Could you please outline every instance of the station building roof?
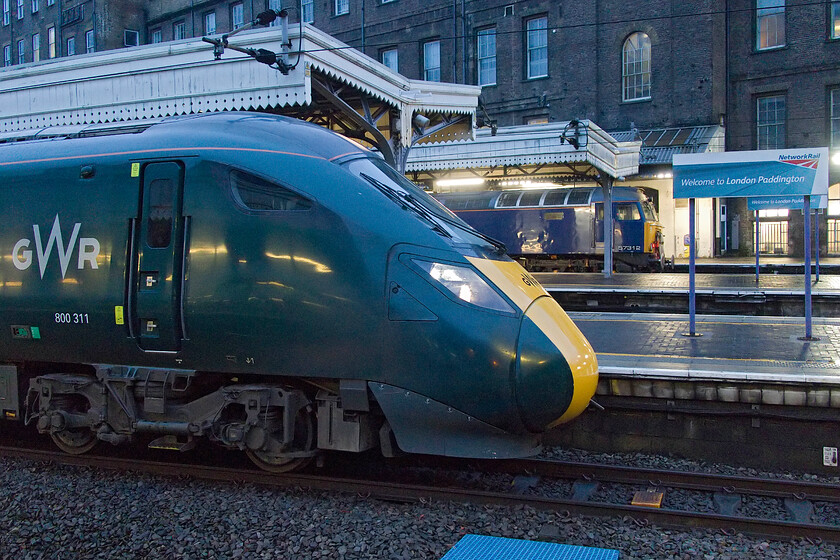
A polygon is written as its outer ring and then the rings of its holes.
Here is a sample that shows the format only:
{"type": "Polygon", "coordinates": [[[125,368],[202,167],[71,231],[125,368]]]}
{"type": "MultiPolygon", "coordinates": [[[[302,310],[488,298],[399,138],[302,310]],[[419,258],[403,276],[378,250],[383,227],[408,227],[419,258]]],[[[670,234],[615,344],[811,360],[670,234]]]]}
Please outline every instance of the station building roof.
{"type": "Polygon", "coordinates": [[[620,141],[642,141],[639,165],[672,165],[673,154],[681,154],[715,152],[724,151],[724,127],[719,124],[688,127],[655,128],[642,130],[634,129],[626,131],[610,132],[611,136],[620,141]]]}
{"type": "MultiPolygon", "coordinates": [[[[480,87],[412,80],[394,72],[378,62],[313,27],[292,25],[288,36],[293,48],[287,59],[294,67],[286,75],[230,48],[214,60],[213,46],[196,38],[86,54],[0,68],[0,132],[7,136],[22,131],[37,131],[45,128],[125,121],[220,110],[260,110],[288,114],[313,121],[380,148],[386,140],[395,153],[416,142],[449,140],[471,137],[480,87]],[[429,119],[422,131],[414,125],[416,114],[429,119]]],[[[281,27],[247,30],[230,37],[229,42],[238,47],[282,52],[281,27]]]]}
{"type": "Polygon", "coordinates": [[[489,180],[532,176],[549,177],[556,179],[597,180],[603,173],[614,178],[632,175],[638,173],[640,141],[619,141],[588,120],[504,127],[495,130],[482,128],[476,131],[474,141],[428,143],[413,147],[409,154],[406,171],[414,175],[414,179],[476,176],[489,180]]]}

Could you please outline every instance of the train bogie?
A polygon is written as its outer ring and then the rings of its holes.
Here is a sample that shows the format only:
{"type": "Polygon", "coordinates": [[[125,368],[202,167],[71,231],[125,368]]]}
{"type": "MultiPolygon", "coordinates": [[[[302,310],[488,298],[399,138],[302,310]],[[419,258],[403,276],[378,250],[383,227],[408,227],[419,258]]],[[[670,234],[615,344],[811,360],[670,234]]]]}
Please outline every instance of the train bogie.
{"type": "Polygon", "coordinates": [[[499,246],[460,220],[377,158],[349,141],[313,125],[269,115],[238,113],[178,118],[150,125],[141,133],[0,145],[0,208],[5,208],[0,233],[0,306],[6,326],[0,344],[0,406],[6,419],[24,419],[69,453],[85,452],[99,441],[121,444],[148,433],[153,447],[186,450],[200,437],[247,453],[260,467],[278,471],[299,468],[323,450],[358,452],[379,446],[386,455],[402,451],[473,457],[522,456],[538,450],[540,432],[581,412],[594,392],[598,366],[591,348],[562,310],[520,266],[501,253],[499,246]]]}

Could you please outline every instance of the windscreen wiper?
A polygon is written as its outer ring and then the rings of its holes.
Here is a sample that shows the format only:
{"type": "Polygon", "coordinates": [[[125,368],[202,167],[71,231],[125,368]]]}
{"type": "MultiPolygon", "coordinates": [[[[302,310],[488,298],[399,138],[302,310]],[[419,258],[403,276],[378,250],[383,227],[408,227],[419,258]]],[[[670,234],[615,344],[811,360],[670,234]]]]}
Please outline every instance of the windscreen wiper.
{"type": "Polygon", "coordinates": [[[432,229],[441,235],[451,239],[453,235],[438,223],[434,216],[426,208],[419,204],[410,196],[364,173],[360,173],[360,176],[366,180],[392,201],[404,209],[413,211],[419,217],[431,225],[432,229]]]}
{"type": "MultiPolygon", "coordinates": [[[[452,219],[444,215],[435,214],[436,217],[448,224],[452,226],[467,232],[486,241],[497,250],[499,254],[503,254],[507,253],[505,244],[495,239],[490,236],[483,233],[462,221],[452,219]]],[[[405,193],[404,196],[410,198],[416,205],[423,205],[409,193],[405,193]]]]}

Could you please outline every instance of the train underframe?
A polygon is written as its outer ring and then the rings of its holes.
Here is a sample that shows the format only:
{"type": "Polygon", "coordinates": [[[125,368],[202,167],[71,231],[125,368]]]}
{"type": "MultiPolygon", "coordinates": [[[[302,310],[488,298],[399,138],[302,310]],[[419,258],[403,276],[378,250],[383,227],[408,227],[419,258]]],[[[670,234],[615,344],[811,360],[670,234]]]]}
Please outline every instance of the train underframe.
{"type": "Polygon", "coordinates": [[[225,448],[244,451],[259,468],[276,473],[300,470],[325,451],[360,452],[378,448],[384,457],[393,457],[404,452],[475,458],[506,458],[532,456],[541,450],[541,434],[508,432],[445,404],[405,388],[365,380],[282,378],[271,376],[240,378],[226,374],[176,369],[107,365],[21,363],[0,365],[0,407],[6,420],[20,420],[49,436],[60,449],[71,454],[85,454],[102,441],[116,445],[137,442],[147,443],[150,448],[177,451],[190,451],[201,438],[225,448]]]}
{"type": "MultiPolygon", "coordinates": [[[[537,255],[511,255],[511,257],[519,261],[526,270],[533,272],[602,272],[604,267],[604,255],[590,254],[539,254],[537,255]]],[[[666,270],[670,264],[667,260],[649,253],[638,253],[621,252],[613,254],[614,266],[617,272],[660,272],[666,270]]]]}
{"type": "Polygon", "coordinates": [[[302,383],[284,384],[275,379],[238,381],[235,377],[185,370],[103,365],[96,365],[73,373],[46,373],[30,378],[24,406],[25,424],[34,423],[40,433],[49,435],[60,449],[71,454],[84,454],[102,440],[115,445],[131,442],[145,434],[158,435],[148,444],[150,448],[184,451],[194,448],[197,438],[205,438],[226,448],[243,450],[259,468],[273,472],[287,472],[303,468],[323,450],[359,452],[379,446],[386,457],[398,452],[390,427],[382,414],[365,396],[359,399],[359,386],[351,384],[343,390],[336,381],[336,392],[302,383]],[[340,405],[342,392],[353,407],[367,410],[348,410],[340,405]]]}

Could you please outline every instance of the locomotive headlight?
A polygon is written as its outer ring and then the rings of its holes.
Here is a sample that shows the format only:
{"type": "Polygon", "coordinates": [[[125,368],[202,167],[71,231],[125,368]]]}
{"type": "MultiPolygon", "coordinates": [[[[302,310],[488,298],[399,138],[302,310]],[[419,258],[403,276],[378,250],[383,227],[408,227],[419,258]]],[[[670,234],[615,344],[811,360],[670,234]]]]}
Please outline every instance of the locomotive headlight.
{"type": "Polygon", "coordinates": [[[464,301],[488,309],[504,312],[514,312],[513,308],[489,285],[470,267],[462,266],[416,259],[411,259],[414,263],[426,272],[431,278],[444,287],[455,296],[464,301]]]}

